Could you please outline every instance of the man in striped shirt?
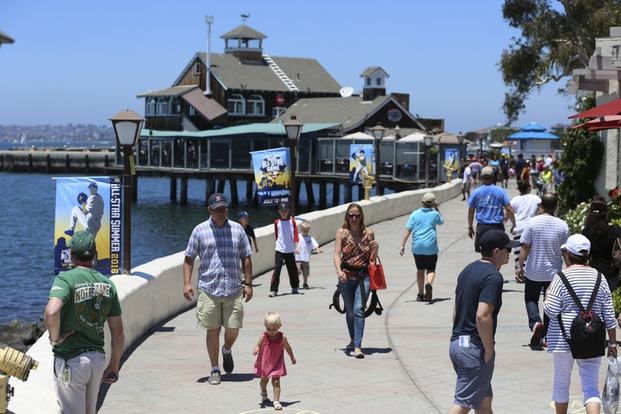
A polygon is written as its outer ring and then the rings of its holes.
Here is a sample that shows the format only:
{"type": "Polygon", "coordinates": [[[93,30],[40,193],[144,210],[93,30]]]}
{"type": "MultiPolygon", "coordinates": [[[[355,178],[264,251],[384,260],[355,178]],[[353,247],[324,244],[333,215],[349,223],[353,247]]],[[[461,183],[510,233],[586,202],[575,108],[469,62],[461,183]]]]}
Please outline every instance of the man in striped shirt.
{"type": "Polygon", "coordinates": [[[250,244],[243,228],[239,223],[228,219],[228,202],[224,195],[216,193],[208,198],[209,219],[194,228],[186,249],[183,267],[184,297],[190,302],[195,294],[191,282],[191,277],[196,257],[200,257],[200,264],[198,272],[198,283],[197,316],[198,324],[207,330],[206,343],[212,369],[208,382],[213,385],[220,384],[219,351],[219,339],[221,327],[224,327],[223,366],[226,373],[232,372],[234,367],[231,349],[242,326],[243,314],[242,297],[247,303],[252,297],[252,269],[250,244]],[[242,264],[244,279],[242,287],[242,264]]]}
{"type": "Polygon", "coordinates": [[[543,324],[539,310],[539,300],[542,290],[544,295],[554,275],[562,269],[562,260],[561,247],[566,241],[569,236],[569,230],[567,224],[562,220],[554,216],[557,205],[557,197],[552,193],[546,193],[542,197],[540,214],[530,219],[524,229],[520,239],[521,247],[519,258],[517,279],[525,281],[524,297],[529,324],[532,333],[530,344],[531,348],[541,348],[549,323],[549,319],[545,314],[543,324]]]}

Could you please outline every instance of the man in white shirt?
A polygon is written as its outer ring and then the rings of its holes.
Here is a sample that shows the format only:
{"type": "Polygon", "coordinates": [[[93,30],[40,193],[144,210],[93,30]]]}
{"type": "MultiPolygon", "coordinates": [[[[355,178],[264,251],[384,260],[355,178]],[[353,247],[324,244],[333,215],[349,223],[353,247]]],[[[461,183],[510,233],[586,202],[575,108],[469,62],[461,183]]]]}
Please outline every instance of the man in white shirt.
{"type": "MultiPolygon", "coordinates": [[[[471,168],[469,164],[465,164],[465,167],[463,173],[461,190],[462,194],[462,198],[461,201],[465,201],[466,199],[470,197],[470,193],[472,177],[472,172],[471,168]]],[[[466,163],[469,161],[465,161],[466,163]]]]}
{"type": "Polygon", "coordinates": [[[557,199],[554,193],[545,193],[542,198],[540,215],[530,219],[521,236],[521,247],[519,262],[518,278],[525,280],[524,296],[529,322],[529,326],[533,333],[530,342],[531,348],[540,348],[549,323],[549,319],[545,314],[543,324],[539,310],[539,300],[542,290],[544,295],[553,278],[562,268],[562,257],[561,246],[566,242],[569,235],[568,225],[562,220],[554,216],[557,205],[557,199]]]}
{"type": "MultiPolygon", "coordinates": [[[[541,198],[536,195],[530,193],[532,188],[529,182],[525,181],[519,181],[518,183],[519,195],[512,198],[510,204],[514,211],[516,223],[516,225],[512,233],[514,240],[520,240],[523,231],[529,219],[537,215],[539,211],[539,207],[541,203],[541,198]]],[[[523,281],[517,277],[519,269],[519,261],[520,245],[514,250],[515,260],[515,272],[517,283],[523,283],[523,281]]]]}

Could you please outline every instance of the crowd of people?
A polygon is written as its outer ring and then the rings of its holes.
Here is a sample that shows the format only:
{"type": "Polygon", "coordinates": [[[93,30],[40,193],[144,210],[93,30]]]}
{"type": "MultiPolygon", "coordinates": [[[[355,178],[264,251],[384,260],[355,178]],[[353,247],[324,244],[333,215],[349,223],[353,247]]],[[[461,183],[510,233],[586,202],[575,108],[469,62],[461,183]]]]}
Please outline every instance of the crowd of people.
{"type": "MultiPolygon", "coordinates": [[[[505,280],[499,270],[509,261],[512,250],[515,255],[515,281],[524,284],[524,301],[533,350],[547,348],[554,356],[553,398],[558,413],[566,413],[569,395],[569,375],[575,360],[579,367],[587,413],[599,412],[598,372],[606,345],[602,336],[601,348],[593,357],[576,358],[568,334],[576,316],[585,308],[597,314],[608,337],[608,354],[616,357],[615,316],[610,292],[618,286],[619,270],[612,261],[610,252],[621,233],[621,228],[608,224],[606,200],[597,197],[592,201],[583,234],[570,235],[567,224],[556,216],[557,199],[552,186],[538,195],[531,194],[534,185],[522,172],[531,168],[519,154],[515,163],[507,159],[473,160],[464,168],[464,199],[468,196],[467,231],[480,258],[467,265],[456,278],[454,318],[449,350],[450,359],[457,375],[454,400],[449,413],[492,412],[492,380],[495,359],[494,340],[505,280]],[[520,194],[510,199],[504,188],[513,168],[520,194]],[[539,302],[543,293],[543,313],[539,302]],[[510,224],[509,236],[505,229],[510,224]]],[[[99,381],[111,383],[117,380],[123,343],[121,310],[114,285],[92,268],[96,250],[92,234],[77,232],[71,240],[71,253],[75,269],[60,274],[54,282],[45,315],[55,358],[55,376],[59,402],[66,412],[94,412],[99,381]],[[103,354],[103,324],[107,321],[112,335],[112,355],[107,366],[103,354]],[[89,317],[89,325],[78,321],[80,311],[89,317]]],[[[223,194],[212,194],[208,200],[209,218],[194,228],[184,254],[183,271],[183,295],[189,302],[197,295],[196,316],[198,325],[206,330],[206,345],[211,367],[208,383],[214,385],[221,383],[220,354],[224,373],[235,370],[232,349],[243,325],[244,304],[253,298],[251,254],[259,250],[249,215],[241,211],[238,222],[228,219],[228,201],[223,194]],[[195,258],[199,258],[197,287],[191,284],[195,258]]],[[[333,260],[338,291],[342,298],[349,342],[345,348],[356,359],[366,358],[362,346],[365,324],[365,311],[371,292],[368,269],[378,256],[379,246],[374,231],[366,226],[362,206],[352,202],[346,209],[342,225],[336,230],[333,260]]],[[[288,203],[280,203],[274,226],[274,269],[270,282],[269,297],[279,297],[281,267],[286,266],[292,295],[309,287],[311,253],[320,253],[317,241],[312,237],[310,223],[293,217],[288,203]]],[[[416,270],[417,301],[431,302],[439,252],[437,227],[445,222],[432,192],[423,195],[421,207],[412,212],[405,225],[398,252],[403,256],[409,237],[416,270]]],[[[279,313],[267,312],[264,322],[265,329],[254,346],[255,373],[258,378],[262,405],[270,404],[266,388],[271,379],[273,389],[272,407],[280,411],[281,378],[287,374],[284,353],[288,354],[293,365],[297,362],[288,339],[280,330],[283,323],[279,313]]],[[[544,161],[544,172],[554,168],[554,159],[544,161]]]]}

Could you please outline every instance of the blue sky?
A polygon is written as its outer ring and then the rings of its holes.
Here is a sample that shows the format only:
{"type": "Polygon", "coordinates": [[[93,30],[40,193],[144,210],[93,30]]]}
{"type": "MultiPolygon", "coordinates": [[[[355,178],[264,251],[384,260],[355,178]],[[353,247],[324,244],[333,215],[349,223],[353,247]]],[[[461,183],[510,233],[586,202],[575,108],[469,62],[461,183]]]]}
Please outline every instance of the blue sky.
{"type": "MultiPolygon", "coordinates": [[[[469,131],[505,121],[501,108],[505,89],[497,64],[502,51],[516,33],[502,20],[501,0],[437,0],[433,1],[413,0],[375,2],[359,0],[297,2],[255,1],[196,1],[128,0],[86,1],[0,0],[0,30],[14,38],[16,43],[0,47],[0,124],[43,124],[84,123],[105,124],[110,116],[127,107],[144,114],[143,102],[135,96],[147,90],[169,87],[196,51],[206,51],[206,14],[214,16],[212,52],[223,52],[223,42],[219,35],[241,24],[240,13],[251,13],[247,24],[268,36],[264,43],[264,52],[274,56],[311,57],[317,59],[342,86],[353,86],[358,93],[363,85],[359,75],[367,66],[380,65],[391,75],[386,84],[388,91],[410,93],[410,111],[424,117],[445,118],[447,131],[469,131]]],[[[546,126],[567,122],[574,98],[558,95],[556,91],[564,83],[547,85],[527,101],[527,112],[519,119],[518,126],[533,121],[546,126]]]]}

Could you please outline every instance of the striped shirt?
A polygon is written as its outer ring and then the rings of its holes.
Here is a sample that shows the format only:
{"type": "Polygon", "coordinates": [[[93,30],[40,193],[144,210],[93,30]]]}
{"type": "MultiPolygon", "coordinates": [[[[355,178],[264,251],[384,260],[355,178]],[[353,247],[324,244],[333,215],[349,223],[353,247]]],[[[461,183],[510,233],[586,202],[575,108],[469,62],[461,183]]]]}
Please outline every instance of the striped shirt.
{"type": "MultiPolygon", "coordinates": [[[[547,291],[543,309],[550,319],[547,335],[548,347],[548,352],[570,352],[570,347],[564,338],[559,325],[558,318],[560,312],[566,334],[569,339],[571,325],[579,310],[559,276],[555,275],[547,291]]],[[[595,286],[597,278],[597,270],[587,266],[572,266],[564,271],[565,276],[583,305],[587,306],[595,286]]],[[[616,322],[611,295],[606,279],[602,276],[602,280],[595,300],[592,309],[603,321],[606,329],[612,329],[616,327],[616,322]]]]}
{"type": "Polygon", "coordinates": [[[252,255],[250,245],[243,228],[239,223],[229,220],[220,228],[209,217],[209,219],[195,227],[192,233],[184,255],[194,260],[198,255],[200,259],[200,264],[198,272],[198,288],[216,297],[231,297],[240,294],[242,275],[241,260],[252,255]]]}
{"type": "Polygon", "coordinates": [[[520,243],[530,245],[530,249],[525,269],[525,275],[529,280],[542,282],[547,281],[551,281],[553,276],[562,269],[562,255],[560,246],[565,243],[569,235],[569,230],[567,224],[562,220],[548,214],[542,214],[529,219],[520,238],[520,243]]]}

